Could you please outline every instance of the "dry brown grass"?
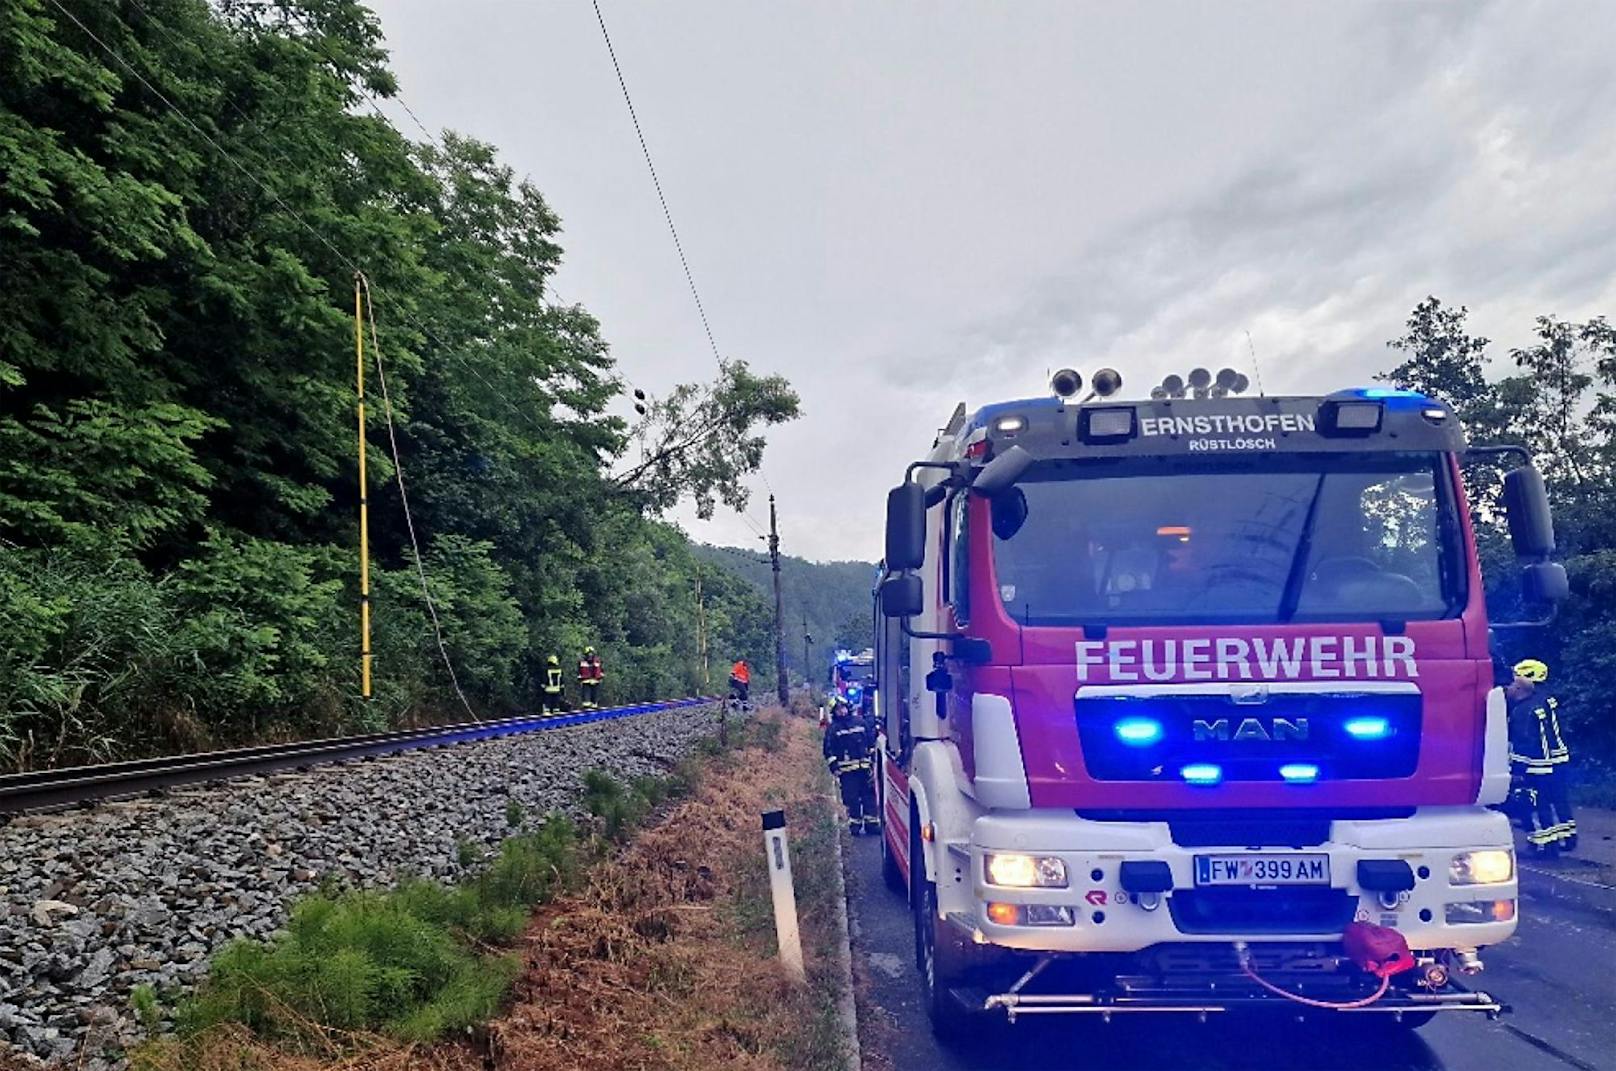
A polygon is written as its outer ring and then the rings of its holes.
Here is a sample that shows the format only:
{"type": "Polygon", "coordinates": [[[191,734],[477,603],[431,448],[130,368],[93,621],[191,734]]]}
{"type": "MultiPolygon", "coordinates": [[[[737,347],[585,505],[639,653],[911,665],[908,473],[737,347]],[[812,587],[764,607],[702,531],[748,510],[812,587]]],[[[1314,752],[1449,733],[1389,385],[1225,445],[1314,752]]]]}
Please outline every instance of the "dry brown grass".
{"type": "MultiPolygon", "coordinates": [[[[545,909],[527,933],[527,966],[509,1014],[490,1028],[489,1053],[494,1067],[516,1071],[703,1070],[721,1067],[749,1071],[838,1066],[823,1034],[824,994],[834,991],[831,915],[817,896],[799,896],[811,977],[808,987],[793,986],[774,961],[771,922],[757,902],[767,895],[759,815],[784,805],[801,842],[813,822],[828,823],[832,813],[821,781],[817,739],[808,722],[788,718],[777,749],[747,748],[704,777],[696,794],[676,807],[621,855],[596,869],[584,893],[545,909]]],[[[824,867],[810,855],[797,857],[796,868],[824,867]]],[[[799,886],[812,891],[815,881],[799,873],[799,886]]]]}
{"type": "MultiPolygon", "coordinates": [[[[834,841],[838,822],[820,761],[818,736],[811,721],[785,717],[776,741],[709,759],[693,795],[668,807],[624,849],[591,869],[583,889],[538,910],[522,939],[524,966],[506,1013],[474,1037],[427,1047],[409,1047],[375,1036],[333,1035],[323,1057],[293,1055],[264,1044],[238,1028],[214,1031],[182,1064],[186,1071],[446,1071],[480,1067],[510,1071],[826,1071],[845,1066],[833,1003],[840,984],[836,969],[834,841]],[[762,812],[784,807],[792,827],[793,860],[809,981],[793,985],[776,963],[759,817],[762,812]]],[[[145,1068],[165,1069],[160,1045],[146,1049],[145,1068]]]]}

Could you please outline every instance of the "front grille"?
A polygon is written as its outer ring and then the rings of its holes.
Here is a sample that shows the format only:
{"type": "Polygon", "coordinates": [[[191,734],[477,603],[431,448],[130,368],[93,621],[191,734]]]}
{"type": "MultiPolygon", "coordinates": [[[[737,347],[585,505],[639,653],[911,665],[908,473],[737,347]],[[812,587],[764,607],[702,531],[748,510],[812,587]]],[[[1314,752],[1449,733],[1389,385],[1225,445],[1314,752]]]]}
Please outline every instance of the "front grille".
{"type": "Polygon", "coordinates": [[[1356,897],[1341,889],[1314,887],[1288,887],[1275,889],[1239,888],[1184,889],[1175,892],[1167,899],[1171,915],[1180,932],[1188,934],[1262,934],[1269,933],[1339,935],[1352,919],[1357,903],[1356,897]]]}
{"type": "Polygon", "coordinates": [[[1331,818],[1227,818],[1214,816],[1210,818],[1191,818],[1171,819],[1168,823],[1173,843],[1182,847],[1304,848],[1322,845],[1330,838],[1331,818]]]}
{"type": "Polygon", "coordinates": [[[1316,767],[1317,780],[1405,778],[1413,773],[1418,760],[1422,705],[1419,693],[1272,692],[1263,703],[1244,703],[1224,694],[1093,695],[1075,699],[1075,715],[1086,768],[1099,781],[1183,781],[1183,768],[1191,764],[1216,764],[1221,782],[1283,781],[1282,768],[1292,763],[1316,767]],[[1385,734],[1373,739],[1354,737],[1346,726],[1366,718],[1384,722],[1385,734]],[[1128,742],[1118,733],[1119,723],[1127,733],[1130,723],[1147,731],[1128,742]]]}

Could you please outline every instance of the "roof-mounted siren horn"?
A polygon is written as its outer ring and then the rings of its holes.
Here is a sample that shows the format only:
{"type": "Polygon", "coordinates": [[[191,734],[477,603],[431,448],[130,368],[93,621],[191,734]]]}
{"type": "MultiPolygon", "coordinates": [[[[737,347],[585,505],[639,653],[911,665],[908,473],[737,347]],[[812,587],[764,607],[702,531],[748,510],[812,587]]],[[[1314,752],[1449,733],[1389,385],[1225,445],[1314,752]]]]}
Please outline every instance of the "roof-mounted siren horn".
{"type": "Polygon", "coordinates": [[[1188,376],[1188,385],[1193,391],[1193,396],[1198,399],[1209,398],[1212,381],[1212,376],[1209,370],[1198,367],[1191,370],[1188,376]]]}
{"type": "Polygon", "coordinates": [[[1113,368],[1103,368],[1096,372],[1091,382],[1091,396],[1097,396],[1101,398],[1108,398],[1120,391],[1123,382],[1121,374],[1113,368]]]}
{"type": "Polygon", "coordinates": [[[1165,400],[1168,396],[1166,389],[1159,385],[1151,389],[1150,396],[1152,400],[1165,400]]]}
{"type": "Polygon", "coordinates": [[[1185,383],[1183,378],[1176,374],[1170,374],[1164,378],[1160,388],[1168,399],[1182,399],[1185,395],[1185,383]]]}
{"type": "Polygon", "coordinates": [[[1215,377],[1211,393],[1213,398],[1223,398],[1238,392],[1234,389],[1238,374],[1235,370],[1227,367],[1219,370],[1215,377]]]}
{"type": "Polygon", "coordinates": [[[1060,398],[1069,398],[1075,395],[1081,389],[1083,382],[1082,376],[1077,371],[1067,368],[1063,368],[1054,373],[1051,379],[1051,387],[1060,398]]]}

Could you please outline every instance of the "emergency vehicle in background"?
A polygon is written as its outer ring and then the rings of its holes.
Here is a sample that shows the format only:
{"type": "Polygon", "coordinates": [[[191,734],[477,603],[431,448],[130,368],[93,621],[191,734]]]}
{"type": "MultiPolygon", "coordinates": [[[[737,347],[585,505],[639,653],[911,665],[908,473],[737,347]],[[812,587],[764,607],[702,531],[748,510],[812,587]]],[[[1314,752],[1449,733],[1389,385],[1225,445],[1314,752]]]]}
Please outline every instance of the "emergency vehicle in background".
{"type": "Polygon", "coordinates": [[[836,651],[830,673],[830,700],[839,696],[847,700],[853,709],[868,712],[873,702],[871,687],[875,677],[875,653],[872,648],[856,654],[844,649],[836,651]]]}
{"type": "Polygon", "coordinates": [[[1481,969],[1478,952],[1515,932],[1518,886],[1509,824],[1495,809],[1510,787],[1505,705],[1493,677],[1482,583],[1461,471],[1468,460],[1504,472],[1502,497],[1529,607],[1550,607],[1566,593],[1542,479],[1519,448],[1467,450],[1457,418],[1442,402],[1407,391],[1367,387],[1316,397],[1236,397],[1243,376],[1195,370],[1190,398],[1175,375],[1143,401],[1113,401],[1121,376],[1104,369],[1081,403],[1077,373],[1057,373],[1054,396],[958,411],[888,499],[885,570],[876,600],[884,877],[912,903],[917,959],[934,1028],[945,1036],[966,1028],[971,1013],[1215,1013],[1253,1009],[1377,1013],[1369,1019],[1418,1026],[1440,1011],[1501,1012],[1498,1000],[1459,981],[1481,969]]]}

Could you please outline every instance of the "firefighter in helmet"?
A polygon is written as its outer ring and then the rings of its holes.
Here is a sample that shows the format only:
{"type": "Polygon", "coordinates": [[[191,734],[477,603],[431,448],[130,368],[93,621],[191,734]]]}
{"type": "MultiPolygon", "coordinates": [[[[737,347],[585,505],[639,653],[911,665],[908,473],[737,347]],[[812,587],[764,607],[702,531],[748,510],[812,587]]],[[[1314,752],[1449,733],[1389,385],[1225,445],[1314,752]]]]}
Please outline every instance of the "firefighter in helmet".
{"type": "Polygon", "coordinates": [[[1524,659],[1514,666],[1514,679],[1506,691],[1509,707],[1510,760],[1514,777],[1523,787],[1526,799],[1520,815],[1532,848],[1541,853],[1574,850],[1577,844],[1577,830],[1570,803],[1567,770],[1570,756],[1561,731],[1557,698],[1547,693],[1548,666],[1539,659],[1524,659]]]}
{"type": "Polygon", "coordinates": [[[578,664],[578,680],[581,709],[590,710],[597,709],[599,705],[599,692],[604,679],[604,674],[601,659],[593,646],[586,646],[578,664]]]}
{"type": "Polygon", "coordinates": [[[874,740],[869,722],[841,696],[832,700],[832,717],[825,733],[823,751],[830,770],[838,779],[842,800],[847,811],[849,831],[854,836],[877,832],[880,827],[880,819],[875,800],[872,757],[874,740]]]}
{"type": "Polygon", "coordinates": [[[562,712],[564,705],[563,682],[563,672],[558,655],[552,654],[547,657],[544,669],[544,679],[542,687],[543,703],[542,711],[546,714],[562,712]]]}

